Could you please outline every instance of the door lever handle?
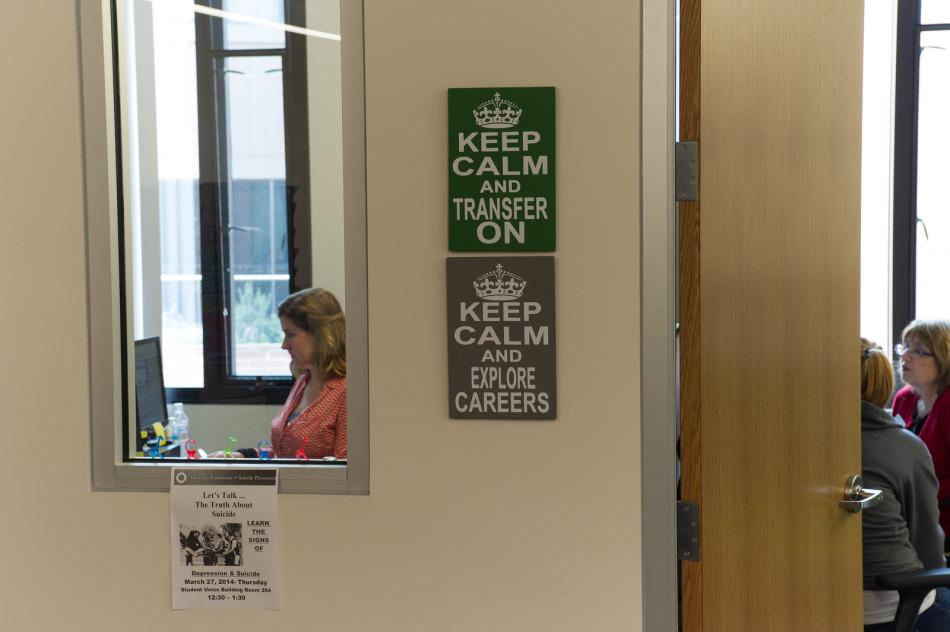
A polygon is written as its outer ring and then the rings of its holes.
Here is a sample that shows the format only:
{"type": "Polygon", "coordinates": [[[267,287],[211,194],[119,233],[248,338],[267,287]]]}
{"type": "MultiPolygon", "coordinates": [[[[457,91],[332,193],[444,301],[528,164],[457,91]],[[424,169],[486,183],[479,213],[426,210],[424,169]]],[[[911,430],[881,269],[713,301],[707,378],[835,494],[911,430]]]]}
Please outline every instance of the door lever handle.
{"type": "Polygon", "coordinates": [[[882,503],[884,499],[883,491],[878,489],[866,489],[862,487],[862,481],[860,475],[850,475],[847,480],[844,493],[844,499],[838,502],[840,507],[851,513],[858,513],[862,511],[876,506],[882,503]]]}
{"type": "Polygon", "coordinates": [[[852,513],[857,513],[876,506],[882,503],[884,498],[882,490],[874,489],[862,489],[860,493],[861,497],[858,499],[848,499],[839,501],[839,506],[852,513]]]}

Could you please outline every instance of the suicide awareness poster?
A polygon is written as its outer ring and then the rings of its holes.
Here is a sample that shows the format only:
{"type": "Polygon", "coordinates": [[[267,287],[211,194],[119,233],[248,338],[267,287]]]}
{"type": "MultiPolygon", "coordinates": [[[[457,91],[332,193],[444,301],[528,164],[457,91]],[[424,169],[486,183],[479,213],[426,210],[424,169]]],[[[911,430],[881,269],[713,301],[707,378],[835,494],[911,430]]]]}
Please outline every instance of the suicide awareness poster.
{"type": "Polygon", "coordinates": [[[555,115],[555,87],[521,87],[517,88],[453,88],[448,90],[448,174],[449,250],[454,251],[554,251],[556,246],[555,115]]]}
{"type": "Polygon", "coordinates": [[[447,271],[449,395],[449,418],[486,419],[555,419],[557,415],[556,379],[555,278],[554,258],[549,256],[521,257],[451,257],[446,260],[447,271]]]}
{"type": "Polygon", "coordinates": [[[279,575],[277,541],[277,469],[250,469],[230,467],[226,468],[177,468],[172,470],[171,493],[172,604],[174,609],[209,608],[250,608],[277,609],[279,605],[279,575]]]}

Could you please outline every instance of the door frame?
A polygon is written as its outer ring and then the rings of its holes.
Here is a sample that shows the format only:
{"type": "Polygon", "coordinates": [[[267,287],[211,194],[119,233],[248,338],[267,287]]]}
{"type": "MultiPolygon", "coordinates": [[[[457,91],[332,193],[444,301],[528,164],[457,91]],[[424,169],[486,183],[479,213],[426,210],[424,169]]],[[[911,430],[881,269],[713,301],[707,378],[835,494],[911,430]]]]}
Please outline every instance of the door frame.
{"type": "Polygon", "coordinates": [[[678,628],[677,555],[676,550],[676,351],[675,326],[677,319],[676,205],[674,201],[674,164],[676,61],[675,0],[641,0],[640,163],[640,279],[641,463],[642,629],[652,632],[675,632],[678,628]]]}

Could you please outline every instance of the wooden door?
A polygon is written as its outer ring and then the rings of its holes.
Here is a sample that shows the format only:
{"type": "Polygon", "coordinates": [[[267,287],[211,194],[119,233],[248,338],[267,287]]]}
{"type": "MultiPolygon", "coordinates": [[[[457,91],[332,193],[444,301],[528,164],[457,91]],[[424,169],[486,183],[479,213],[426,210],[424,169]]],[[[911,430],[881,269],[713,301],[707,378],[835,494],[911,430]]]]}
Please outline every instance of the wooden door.
{"type": "Polygon", "coordinates": [[[862,629],[860,517],[837,508],[847,475],[860,472],[859,367],[859,245],[862,1],[828,0],[683,0],[681,12],[681,139],[700,141],[700,202],[680,204],[681,416],[682,498],[701,504],[701,561],[681,564],[684,631],[688,632],[857,631],[862,629]]]}

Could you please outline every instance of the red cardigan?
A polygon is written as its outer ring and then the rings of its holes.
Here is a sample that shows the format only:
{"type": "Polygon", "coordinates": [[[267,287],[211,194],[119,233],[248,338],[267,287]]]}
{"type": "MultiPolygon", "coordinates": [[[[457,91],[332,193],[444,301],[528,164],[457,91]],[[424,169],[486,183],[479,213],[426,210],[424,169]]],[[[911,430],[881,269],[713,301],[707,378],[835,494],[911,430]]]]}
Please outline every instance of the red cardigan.
{"type": "MultiPolygon", "coordinates": [[[[950,388],[939,395],[925,421],[920,433],[920,437],[929,449],[939,483],[938,496],[941,526],[945,534],[950,538],[950,388]]],[[[904,386],[895,396],[893,404],[893,415],[901,417],[908,429],[912,429],[918,398],[909,386],[904,386]]]]}

